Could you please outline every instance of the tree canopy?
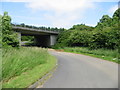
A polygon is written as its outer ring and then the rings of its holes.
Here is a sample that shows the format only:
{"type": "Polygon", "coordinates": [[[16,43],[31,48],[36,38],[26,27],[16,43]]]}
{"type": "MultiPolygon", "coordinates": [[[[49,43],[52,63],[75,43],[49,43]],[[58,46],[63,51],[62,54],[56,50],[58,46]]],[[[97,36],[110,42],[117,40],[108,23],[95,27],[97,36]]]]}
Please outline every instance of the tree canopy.
{"type": "Polygon", "coordinates": [[[8,12],[4,12],[4,14],[1,19],[2,21],[2,43],[3,47],[6,46],[18,47],[19,45],[18,38],[17,37],[17,33],[14,33],[12,29],[11,22],[11,18],[8,14],[8,12]]]}
{"type": "Polygon", "coordinates": [[[119,15],[120,11],[120,9],[118,9],[118,11],[117,9],[113,15],[113,17],[109,17],[108,15],[103,15],[101,19],[100,19],[98,23],[95,27],[91,27],[84,24],[82,24],[74,25],[73,27],[66,31],[62,32],[59,36],[57,40],[57,42],[56,46],[62,47],[69,46],[74,46],[89,47],[91,49],[104,48],[111,49],[115,49],[119,47],[120,45],[119,46],[120,38],[120,31],[118,26],[120,19],[119,15]]]}

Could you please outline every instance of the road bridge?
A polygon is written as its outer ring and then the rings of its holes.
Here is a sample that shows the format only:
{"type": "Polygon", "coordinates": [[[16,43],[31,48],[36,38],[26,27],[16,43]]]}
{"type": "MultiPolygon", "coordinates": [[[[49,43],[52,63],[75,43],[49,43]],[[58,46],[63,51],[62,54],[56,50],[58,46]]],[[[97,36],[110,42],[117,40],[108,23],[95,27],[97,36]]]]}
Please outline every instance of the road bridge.
{"type": "Polygon", "coordinates": [[[54,45],[56,42],[57,37],[60,32],[58,31],[53,30],[55,31],[50,30],[52,31],[48,30],[44,30],[31,28],[25,27],[12,26],[12,29],[19,34],[18,35],[20,46],[21,44],[21,36],[24,35],[30,35],[35,37],[35,41],[34,39],[35,45],[44,47],[48,47],[54,45]]]}

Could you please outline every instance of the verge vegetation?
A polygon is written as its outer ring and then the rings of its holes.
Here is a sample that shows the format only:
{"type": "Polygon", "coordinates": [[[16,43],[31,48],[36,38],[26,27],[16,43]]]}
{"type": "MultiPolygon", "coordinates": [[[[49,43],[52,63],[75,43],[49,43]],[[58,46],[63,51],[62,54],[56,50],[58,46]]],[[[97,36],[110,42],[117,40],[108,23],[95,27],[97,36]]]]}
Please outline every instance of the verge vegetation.
{"type": "Polygon", "coordinates": [[[2,68],[2,72],[3,84],[3,88],[25,88],[27,87],[36,81],[47,73],[54,68],[56,64],[56,60],[55,57],[51,56],[47,51],[48,50],[40,48],[34,47],[30,47],[28,48],[23,48],[17,49],[13,48],[5,49],[4,47],[3,52],[3,56],[2,63],[3,61],[2,68]]]}
{"type": "MultiPolygon", "coordinates": [[[[0,78],[0,85],[2,82],[2,88],[26,88],[31,85],[31,84],[35,82],[40,78],[41,78],[55,67],[56,63],[56,58],[50,55],[47,51],[47,49],[40,48],[34,47],[30,47],[24,48],[19,46],[18,34],[13,31],[12,29],[11,18],[8,14],[8,12],[4,12],[3,17],[1,14],[0,17],[0,31],[3,34],[0,33],[0,36],[3,36],[0,39],[0,49],[2,52],[2,54],[0,52],[0,56],[1,54],[2,56],[2,64],[2,70],[0,66],[0,68],[2,72],[2,77],[1,77],[0,78]],[[2,50],[1,48],[2,46],[2,50]]],[[[33,37],[26,36],[26,37],[21,38],[24,40],[28,40],[32,42],[33,38],[33,37]]],[[[0,77],[1,75],[0,73],[0,77]]],[[[1,62],[0,63],[1,64],[1,62]]]]}
{"type": "Polygon", "coordinates": [[[95,57],[110,61],[118,63],[120,63],[118,58],[117,58],[119,54],[118,55],[118,50],[113,50],[103,49],[105,48],[101,49],[96,49],[90,50],[89,48],[83,47],[65,47],[63,48],[58,48],[55,50],[61,50],[62,51],[69,52],[73,53],[82,54],[95,57]]]}
{"type": "MultiPolygon", "coordinates": [[[[58,48],[62,48],[68,51],[73,51],[71,50],[78,52],[87,53],[91,53],[95,55],[96,55],[96,51],[98,51],[100,56],[106,54],[107,57],[106,51],[107,52],[109,52],[108,58],[110,55],[113,58],[117,58],[118,62],[120,62],[120,26],[120,19],[119,15],[120,11],[120,8],[114,12],[114,13],[112,17],[110,17],[107,15],[103,15],[99,22],[98,23],[95,27],[87,26],[85,24],[81,24],[75,25],[71,28],[62,32],[59,36],[57,40],[57,42],[55,46],[52,47],[56,49],[58,48]],[[70,49],[70,47],[81,47],[79,48],[72,48],[70,49]],[[69,48],[65,48],[63,47],[69,47],[69,48]],[[73,50],[74,49],[76,50],[73,50]],[[86,51],[87,49],[87,52],[86,51]]],[[[106,59],[108,60],[110,59],[106,59]]]]}

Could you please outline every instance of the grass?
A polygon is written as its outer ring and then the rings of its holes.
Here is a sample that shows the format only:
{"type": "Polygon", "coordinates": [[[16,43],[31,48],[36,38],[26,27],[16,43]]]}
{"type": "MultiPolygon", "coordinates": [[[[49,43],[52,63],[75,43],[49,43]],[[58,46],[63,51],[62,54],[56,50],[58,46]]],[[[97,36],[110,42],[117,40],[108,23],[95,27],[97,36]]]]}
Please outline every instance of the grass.
{"type": "MultiPolygon", "coordinates": [[[[0,47],[0,80],[1,82],[2,78],[2,49],[0,47]]],[[[2,83],[0,82],[0,86],[0,90],[2,89],[2,83]]]]}
{"type": "Polygon", "coordinates": [[[3,66],[2,69],[2,74],[3,88],[26,88],[43,76],[55,67],[56,63],[56,58],[52,56],[48,53],[46,49],[39,48],[35,47],[31,47],[27,48],[23,47],[25,48],[16,49],[12,48],[8,49],[3,49],[3,56],[2,63],[3,61],[2,66],[3,66]]]}
{"type": "Polygon", "coordinates": [[[91,50],[85,47],[66,47],[62,48],[57,48],[60,50],[64,50],[66,52],[70,52],[74,53],[87,55],[99,58],[110,61],[118,63],[120,63],[120,60],[116,57],[118,57],[118,50],[113,50],[101,49],[91,50]]]}

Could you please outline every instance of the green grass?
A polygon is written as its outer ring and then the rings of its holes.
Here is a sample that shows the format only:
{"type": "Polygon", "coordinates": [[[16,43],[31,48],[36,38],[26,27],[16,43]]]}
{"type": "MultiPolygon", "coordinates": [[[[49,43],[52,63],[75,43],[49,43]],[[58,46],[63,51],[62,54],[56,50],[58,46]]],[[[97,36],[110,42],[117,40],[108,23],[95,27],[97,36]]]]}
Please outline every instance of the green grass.
{"type": "Polygon", "coordinates": [[[38,48],[34,47],[30,47],[28,48],[24,48],[16,49],[12,48],[8,49],[3,49],[2,70],[3,86],[3,88],[25,88],[29,86],[47,73],[55,67],[56,63],[56,58],[52,56],[48,53],[46,49],[38,48]]]}
{"type": "Polygon", "coordinates": [[[118,57],[118,50],[113,50],[101,49],[91,50],[85,47],[65,47],[63,48],[59,48],[57,49],[62,49],[66,52],[70,52],[75,53],[87,55],[99,58],[106,60],[108,60],[113,62],[120,63],[120,60],[116,57],[118,57]]]}
{"type": "MultiPolygon", "coordinates": [[[[1,82],[2,78],[2,49],[0,47],[0,80],[1,82]]],[[[0,86],[0,90],[2,89],[2,83],[0,82],[0,86]]]]}

